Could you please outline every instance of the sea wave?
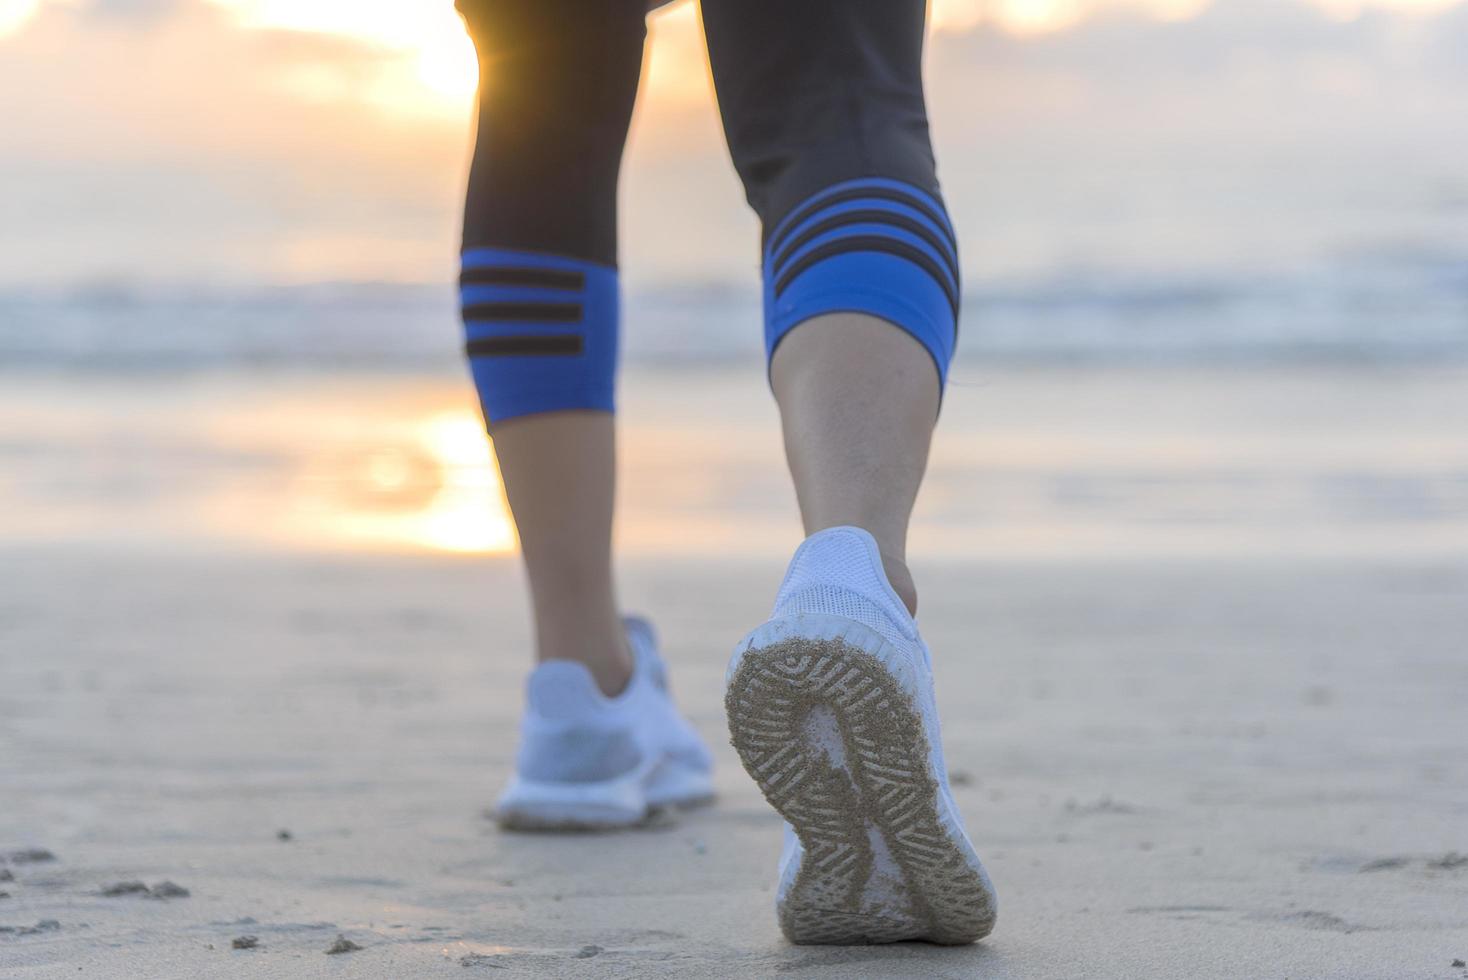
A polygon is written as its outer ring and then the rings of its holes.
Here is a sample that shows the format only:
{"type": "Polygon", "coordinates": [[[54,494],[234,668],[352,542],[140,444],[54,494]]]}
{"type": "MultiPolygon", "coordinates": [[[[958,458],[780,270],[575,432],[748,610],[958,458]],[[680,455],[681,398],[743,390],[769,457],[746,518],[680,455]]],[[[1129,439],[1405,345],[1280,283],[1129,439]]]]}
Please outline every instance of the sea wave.
{"type": "MultiPolygon", "coordinates": [[[[966,291],[958,357],[1025,360],[1192,360],[1302,358],[1375,360],[1468,358],[1468,256],[1405,249],[1345,256],[1310,267],[1275,273],[1120,274],[1078,269],[1023,279],[978,281],[966,291]]],[[[460,340],[453,288],[447,284],[336,283],[301,286],[192,288],[110,285],[0,292],[0,364],[13,369],[69,367],[128,370],[204,367],[281,367],[388,370],[458,369],[460,340]]],[[[632,286],[625,301],[624,358],[631,363],[717,363],[758,357],[761,345],[759,289],[752,283],[677,283],[632,286]]]]}

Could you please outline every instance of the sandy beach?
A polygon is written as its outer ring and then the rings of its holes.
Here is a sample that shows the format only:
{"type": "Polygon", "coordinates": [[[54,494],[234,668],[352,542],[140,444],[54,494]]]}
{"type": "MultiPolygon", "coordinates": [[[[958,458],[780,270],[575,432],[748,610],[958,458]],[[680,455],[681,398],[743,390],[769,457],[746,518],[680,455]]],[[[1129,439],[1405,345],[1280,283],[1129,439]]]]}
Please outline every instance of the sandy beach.
{"type": "Polygon", "coordinates": [[[1468,371],[1432,367],[1010,368],[955,375],[911,542],[925,634],[934,651],[954,791],[1001,896],[997,932],[977,947],[796,948],[780,939],[771,906],[780,827],[726,744],[720,684],[732,643],[762,619],[799,532],[769,399],[756,365],[741,373],[632,371],[625,383],[620,536],[625,605],[655,617],[682,704],[718,752],[718,804],[612,837],[502,834],[484,815],[509,768],[529,642],[520,569],[462,378],[11,376],[0,391],[0,975],[8,977],[909,977],[1365,980],[1468,977],[1468,451],[1468,371]],[[340,935],[359,948],[328,954],[340,935]]]}

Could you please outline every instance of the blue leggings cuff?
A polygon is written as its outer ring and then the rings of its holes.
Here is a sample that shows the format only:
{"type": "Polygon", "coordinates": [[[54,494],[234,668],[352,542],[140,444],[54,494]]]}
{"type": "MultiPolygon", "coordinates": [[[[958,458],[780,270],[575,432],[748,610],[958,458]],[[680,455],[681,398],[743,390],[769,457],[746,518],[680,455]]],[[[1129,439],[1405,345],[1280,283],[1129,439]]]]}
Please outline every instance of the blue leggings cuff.
{"type": "Polygon", "coordinates": [[[460,296],[468,359],[487,424],[525,415],[571,409],[614,411],[620,298],[617,270],[611,266],[553,254],[485,247],[466,249],[462,255],[460,296]]]}
{"type": "Polygon", "coordinates": [[[763,263],[766,349],[769,357],[790,329],[813,317],[836,312],[866,313],[892,323],[920,341],[933,358],[941,386],[945,384],[956,341],[960,294],[960,281],[956,239],[941,200],[909,183],[883,178],[864,178],[829,186],[795,207],[767,236],[763,263]]]}

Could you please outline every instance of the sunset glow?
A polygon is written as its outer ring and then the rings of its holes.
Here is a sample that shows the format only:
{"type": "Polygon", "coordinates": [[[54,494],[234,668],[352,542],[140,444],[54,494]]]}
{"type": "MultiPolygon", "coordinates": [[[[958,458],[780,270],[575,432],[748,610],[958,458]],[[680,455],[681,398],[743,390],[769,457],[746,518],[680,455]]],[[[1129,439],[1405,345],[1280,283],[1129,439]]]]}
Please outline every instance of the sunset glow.
{"type": "MultiPolygon", "coordinates": [[[[358,43],[383,55],[376,78],[350,86],[326,69],[319,72],[297,71],[282,81],[284,87],[309,101],[333,100],[350,90],[350,97],[397,112],[460,110],[476,89],[478,74],[473,48],[451,3],[415,4],[363,4],[346,0],[194,0],[222,11],[241,30],[276,30],[328,36],[358,43]]],[[[1134,10],[1160,20],[1188,20],[1223,0],[931,0],[931,25],[937,33],[962,33],[988,26],[1020,37],[1062,31],[1106,10],[1134,10]]],[[[706,69],[695,4],[685,0],[663,9],[651,18],[658,44],[653,48],[648,88],[652,99],[679,102],[704,98],[706,69]]],[[[1307,0],[1338,19],[1350,20],[1372,9],[1427,13],[1449,7],[1462,0],[1307,0]]],[[[0,39],[19,32],[47,6],[80,8],[79,0],[0,0],[0,39]]]]}
{"type": "MultiPolygon", "coordinates": [[[[477,64],[460,20],[450,4],[364,5],[344,0],[205,0],[230,11],[244,28],[268,28],[327,34],[366,43],[404,56],[412,66],[407,79],[394,75],[364,95],[367,100],[395,108],[459,106],[473,94],[478,80],[477,64]],[[405,80],[412,84],[408,92],[401,87],[405,80]]],[[[1162,21],[1181,21],[1196,17],[1219,0],[932,0],[931,21],[934,32],[959,34],[988,25],[1015,35],[1039,35],[1064,30],[1105,10],[1131,9],[1162,21]]],[[[650,96],[659,101],[682,102],[704,98],[706,70],[694,2],[679,2],[661,11],[652,18],[659,44],[653,48],[648,85],[650,96]]],[[[1460,0],[1308,0],[1339,19],[1351,19],[1372,8],[1428,12],[1450,6],[1460,0]]],[[[0,0],[0,33],[4,30],[7,6],[20,10],[10,18],[22,18],[42,0],[0,0]]]]}
{"type": "Polygon", "coordinates": [[[16,30],[35,13],[39,6],[41,0],[0,0],[0,38],[16,30]]]}
{"type": "MultiPolygon", "coordinates": [[[[479,81],[474,48],[452,1],[366,4],[344,0],[0,0],[0,177],[19,191],[0,201],[0,285],[87,282],[302,284],[326,282],[438,283],[452,276],[479,81]]],[[[1159,244],[1183,232],[1181,222],[1162,220],[1162,196],[1209,197],[1147,184],[1148,207],[1104,211],[1105,222],[1076,221],[1061,198],[1038,190],[1081,156],[1152,157],[1152,149],[1221,146],[1319,158],[1325,173],[1352,147],[1414,145],[1389,159],[1422,183],[1441,158],[1445,173],[1427,196],[1450,204],[1461,197],[1462,0],[930,0],[930,43],[925,78],[939,151],[971,222],[967,263],[992,275],[1026,275],[1053,262],[1121,261],[1104,240],[1123,221],[1139,235],[1137,247],[1170,268],[1232,250],[1245,225],[1224,221],[1228,235],[1196,235],[1196,252],[1159,244]],[[1021,236],[1000,246],[996,226],[1021,236]],[[995,177],[1017,182],[1000,195],[995,177]]],[[[733,174],[716,106],[697,2],[678,0],[648,16],[647,58],[627,152],[622,200],[626,265],[640,285],[677,281],[724,282],[749,274],[746,246],[754,229],[733,174]]],[[[1282,260],[1310,247],[1311,225],[1294,222],[1280,241],[1282,260]]],[[[1200,152],[1201,166],[1223,166],[1222,156],[1200,152]]],[[[1377,208],[1405,215],[1416,204],[1377,208]]]]}
{"type": "Polygon", "coordinates": [[[332,35],[405,56],[412,68],[408,79],[418,91],[391,94],[375,89],[368,97],[390,105],[445,100],[457,104],[473,95],[477,82],[477,65],[473,50],[452,4],[364,4],[325,0],[207,0],[229,11],[243,28],[285,30],[332,35]]]}
{"type": "MultiPolygon", "coordinates": [[[[963,33],[984,26],[992,26],[1015,35],[1036,35],[1056,32],[1073,26],[1088,17],[1111,10],[1131,10],[1163,21],[1184,21],[1198,16],[1211,6],[1225,4],[1230,0],[932,0],[931,21],[934,31],[946,33],[963,33]]],[[[1373,9],[1426,13],[1450,7],[1461,0],[1308,0],[1338,19],[1351,19],[1373,9]]]]}

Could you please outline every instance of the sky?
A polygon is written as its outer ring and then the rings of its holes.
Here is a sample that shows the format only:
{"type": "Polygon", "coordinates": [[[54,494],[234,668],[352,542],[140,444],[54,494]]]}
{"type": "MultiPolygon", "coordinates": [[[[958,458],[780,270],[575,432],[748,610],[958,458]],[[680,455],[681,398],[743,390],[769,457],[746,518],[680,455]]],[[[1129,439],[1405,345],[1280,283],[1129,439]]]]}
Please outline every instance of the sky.
{"type": "MultiPolygon", "coordinates": [[[[1076,267],[1156,268],[1306,262],[1334,249],[1468,247],[1468,125],[1468,3],[1463,0],[933,0],[927,81],[941,176],[963,240],[966,273],[1002,278],[1076,267]]],[[[0,0],[0,287],[133,282],[196,285],[354,281],[433,282],[453,276],[475,80],[473,52],[448,0],[0,0]]],[[[622,181],[622,264],[629,277],[642,282],[710,282],[754,275],[757,229],[723,148],[694,7],[683,0],[650,18],[650,52],[622,181]]]]}

